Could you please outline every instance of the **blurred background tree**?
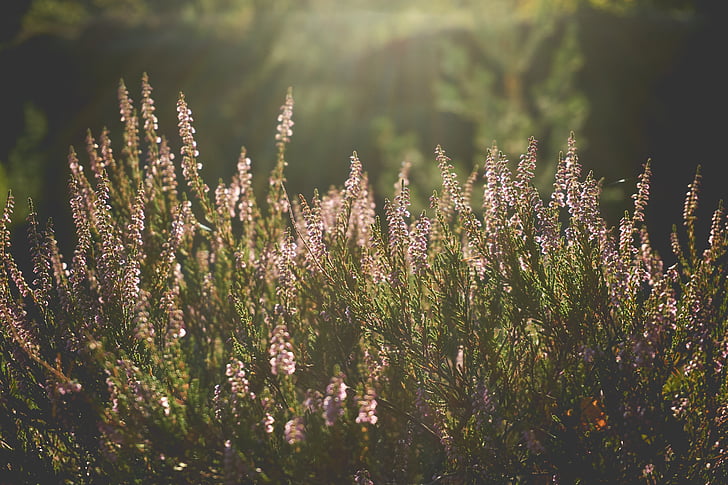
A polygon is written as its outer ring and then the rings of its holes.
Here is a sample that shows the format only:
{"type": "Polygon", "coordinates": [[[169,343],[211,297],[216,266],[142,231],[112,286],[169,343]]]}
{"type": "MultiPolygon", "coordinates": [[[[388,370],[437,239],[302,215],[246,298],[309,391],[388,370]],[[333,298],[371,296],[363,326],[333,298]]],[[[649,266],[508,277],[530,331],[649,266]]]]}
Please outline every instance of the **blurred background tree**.
{"type": "Polygon", "coordinates": [[[556,158],[571,130],[575,131],[583,164],[605,180],[604,208],[614,224],[629,205],[635,177],[648,157],[653,159],[656,184],[648,223],[655,229],[658,248],[680,214],[682,194],[697,164],[702,164],[707,194],[703,206],[711,210],[726,191],[719,181],[726,97],[715,62],[725,43],[723,2],[679,0],[459,0],[275,0],[17,0],[0,6],[0,98],[2,102],[0,144],[0,190],[11,184],[18,195],[34,195],[43,213],[64,217],[66,166],[64,154],[71,143],[81,148],[88,127],[97,135],[104,125],[118,131],[115,90],[122,77],[136,100],[141,73],[150,73],[162,132],[176,141],[175,99],[183,90],[193,110],[205,176],[211,181],[232,174],[241,144],[246,146],[255,163],[258,184],[264,184],[274,159],[274,121],[288,86],[294,86],[296,124],[287,173],[290,192],[309,192],[344,181],[351,151],[357,150],[381,198],[391,196],[393,181],[403,159],[411,163],[418,207],[424,205],[438,178],[431,150],[441,143],[466,175],[494,141],[515,161],[531,135],[540,140],[539,186],[548,194],[556,158]]]}

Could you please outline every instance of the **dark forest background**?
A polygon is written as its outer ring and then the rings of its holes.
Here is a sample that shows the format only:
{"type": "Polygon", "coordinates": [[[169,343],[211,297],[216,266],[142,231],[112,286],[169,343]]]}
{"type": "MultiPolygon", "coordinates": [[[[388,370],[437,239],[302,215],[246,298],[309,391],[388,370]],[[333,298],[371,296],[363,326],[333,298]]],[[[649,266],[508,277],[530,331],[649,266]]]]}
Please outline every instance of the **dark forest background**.
{"type": "Polygon", "coordinates": [[[275,158],[274,136],[277,113],[290,85],[296,98],[294,135],[288,156],[289,192],[306,194],[344,181],[351,151],[356,149],[381,198],[390,197],[401,161],[412,162],[416,206],[422,207],[438,180],[432,152],[441,143],[465,177],[493,142],[515,162],[531,135],[540,140],[539,187],[548,195],[558,154],[573,129],[583,165],[604,181],[604,211],[612,225],[627,208],[644,161],[652,159],[654,176],[648,220],[654,242],[668,260],[670,225],[680,221],[684,194],[699,164],[703,174],[702,220],[705,234],[718,200],[727,196],[724,178],[727,97],[725,91],[726,3],[721,1],[553,0],[415,1],[243,0],[5,0],[0,5],[0,187],[2,198],[10,186],[18,202],[17,220],[22,221],[26,197],[32,196],[42,216],[52,216],[63,243],[62,225],[71,226],[66,207],[67,153],[70,144],[83,154],[87,128],[97,136],[105,125],[111,129],[117,153],[121,150],[116,91],[122,77],[136,101],[142,73],[149,73],[162,132],[177,146],[175,102],[181,90],[193,111],[204,175],[210,184],[233,173],[241,145],[247,146],[259,184],[265,184],[275,158]]]}

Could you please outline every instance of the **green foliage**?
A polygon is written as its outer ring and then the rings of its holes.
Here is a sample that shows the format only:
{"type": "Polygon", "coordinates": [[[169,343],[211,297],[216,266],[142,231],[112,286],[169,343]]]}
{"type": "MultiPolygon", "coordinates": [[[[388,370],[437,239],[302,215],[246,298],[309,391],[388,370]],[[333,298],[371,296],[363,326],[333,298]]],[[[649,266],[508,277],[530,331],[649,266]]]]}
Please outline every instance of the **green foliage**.
{"type": "MultiPolygon", "coordinates": [[[[38,193],[41,184],[38,175],[45,163],[45,158],[39,146],[43,141],[47,131],[47,124],[46,119],[42,112],[29,102],[25,107],[25,131],[16,142],[8,157],[7,164],[0,163],[0,193],[7,194],[10,187],[14,188],[23,199],[30,197],[40,198],[38,193]]],[[[23,219],[27,214],[26,208],[21,208],[20,213],[15,215],[23,219]]]]}
{"type": "Polygon", "coordinates": [[[624,216],[618,228],[609,229],[599,212],[600,184],[589,174],[583,178],[573,137],[558,161],[552,198],[544,202],[533,183],[538,144],[532,139],[514,170],[495,146],[488,151],[482,168],[461,184],[442,147],[434,154],[443,185],[432,195],[430,209],[410,216],[410,179],[404,165],[393,198],[377,213],[368,179],[355,152],[343,187],[290,200],[284,174],[292,129],[293,97],[289,91],[278,119],[275,162],[266,194],[254,195],[250,160],[243,148],[233,179],[211,190],[202,179],[190,108],[182,95],[177,106],[181,145],[179,165],[166,139],[159,135],[151,87],[144,76],[140,107],[135,108],[122,82],[119,95],[124,133],[123,148],[115,152],[107,133],[87,138],[87,169],[71,150],[69,198],[77,238],[71,257],[60,254],[51,223],[41,228],[31,203],[28,236],[33,275],[26,279],[11,253],[9,223],[15,200],[9,195],[0,228],[0,313],[0,462],[9,481],[95,483],[110,477],[122,483],[543,483],[721,482],[727,478],[726,300],[725,255],[728,242],[723,206],[715,212],[707,248],[700,253],[694,239],[700,173],[690,186],[684,212],[684,250],[676,231],[673,244],[679,263],[667,269],[651,248],[643,214],[649,195],[650,165],[639,179],[633,212],[624,216]]]}
{"type": "MultiPolygon", "coordinates": [[[[404,160],[413,163],[413,181],[427,188],[424,197],[413,189],[413,207],[422,208],[437,177],[429,170],[421,170],[435,140],[447,145],[456,167],[469,166],[495,138],[503,151],[515,158],[527,136],[536,135],[546,153],[556,153],[568,127],[580,132],[580,147],[595,150],[590,163],[604,167],[603,177],[611,181],[634,176],[630,162],[643,157],[651,136],[645,120],[658,93],[653,86],[681,51],[678,46],[700,18],[685,14],[679,22],[663,2],[610,1],[611,11],[625,12],[632,23],[620,23],[604,10],[593,11],[596,0],[490,0],[486,5],[472,1],[347,1],[311,0],[306,2],[243,0],[32,0],[1,50],[8,58],[8,69],[20,69],[29,78],[10,89],[8,120],[14,119],[23,99],[32,99],[49,119],[48,141],[38,148],[46,158],[76,141],[68,134],[109,112],[103,91],[121,75],[153,68],[157,85],[173,96],[158,99],[161,105],[172,103],[179,88],[195,99],[206,124],[196,139],[206,147],[206,171],[211,180],[229,176],[226,161],[234,158],[238,143],[244,143],[264,162],[271,162],[271,145],[264,145],[268,128],[249,114],[272,110],[285,86],[295,85],[300,97],[296,115],[302,122],[298,140],[289,153],[297,159],[329,160],[355,146],[366,158],[371,181],[378,193],[387,194],[395,168],[404,160]],[[46,81],[58,68],[66,72],[66,85],[46,81]],[[622,69],[633,53],[640,53],[635,69],[622,69]],[[620,144],[610,144],[601,133],[618,133],[620,144]],[[93,77],[80,68],[96,58],[93,77]],[[184,52],[188,63],[177,63],[178,53],[184,52]],[[328,133],[325,143],[316,133],[328,133]],[[623,79],[614,73],[631,72],[623,79]],[[34,76],[25,67],[34,66],[34,76]]],[[[287,170],[291,191],[308,193],[310,186],[329,187],[345,177],[345,165],[333,163],[322,170],[307,170],[307,164],[294,164],[287,170]]],[[[628,203],[619,184],[603,199],[611,221],[616,220],[628,203]]],[[[553,162],[543,160],[535,183],[544,195],[549,191],[553,162]]],[[[57,173],[47,167],[45,185],[38,192],[52,192],[57,173]]],[[[4,146],[10,146],[17,133],[6,130],[4,146]]],[[[260,164],[255,174],[264,175],[271,167],[260,164]]],[[[256,189],[265,185],[264,177],[256,177],[256,189]]]]}

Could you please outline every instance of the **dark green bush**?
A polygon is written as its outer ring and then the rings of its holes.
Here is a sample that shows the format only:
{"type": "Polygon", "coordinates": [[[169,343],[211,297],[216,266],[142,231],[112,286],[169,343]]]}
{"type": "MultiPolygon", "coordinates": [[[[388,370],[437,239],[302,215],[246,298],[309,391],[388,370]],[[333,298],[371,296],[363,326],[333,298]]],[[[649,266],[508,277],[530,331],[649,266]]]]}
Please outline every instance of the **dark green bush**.
{"type": "Polygon", "coordinates": [[[289,93],[278,120],[276,163],[265,198],[253,195],[249,160],[243,149],[232,181],[210,190],[201,178],[191,114],[182,95],[178,104],[181,162],[178,166],[167,141],[158,135],[151,89],[145,76],[138,112],[122,84],[119,95],[124,131],[123,149],[113,152],[107,131],[87,141],[87,171],[71,150],[69,193],[77,244],[70,257],[61,254],[50,222],[42,229],[31,204],[28,239],[33,275],[24,276],[10,251],[9,222],[14,203],[9,195],[0,228],[2,272],[0,283],[0,474],[2,483],[552,483],[720,483],[728,478],[726,359],[728,352],[725,264],[727,226],[722,205],[715,213],[706,250],[698,251],[695,235],[699,172],[688,191],[681,234],[672,238],[677,263],[667,269],[651,248],[644,218],[650,183],[649,163],[638,182],[634,211],[611,230],[599,213],[600,184],[589,174],[583,178],[573,137],[559,163],[552,196],[544,202],[531,182],[538,152],[535,139],[513,170],[495,147],[488,151],[483,167],[461,185],[441,147],[435,153],[443,180],[427,213],[410,217],[408,173],[403,167],[395,196],[378,216],[368,182],[356,153],[350,159],[350,175],[343,187],[291,201],[285,189],[286,147],[291,136],[293,100],[289,93]]]}

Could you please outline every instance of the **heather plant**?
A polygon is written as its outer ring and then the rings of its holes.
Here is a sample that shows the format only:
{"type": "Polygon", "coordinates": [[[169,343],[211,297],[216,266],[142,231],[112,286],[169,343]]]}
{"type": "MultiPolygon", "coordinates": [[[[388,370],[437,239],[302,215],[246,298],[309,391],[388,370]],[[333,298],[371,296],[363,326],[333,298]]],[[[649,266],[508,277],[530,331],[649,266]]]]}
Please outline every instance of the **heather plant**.
{"type": "Polygon", "coordinates": [[[0,224],[0,313],[0,474],[3,482],[236,483],[721,483],[728,478],[727,322],[725,264],[728,236],[723,205],[714,212],[706,248],[699,251],[696,233],[700,173],[688,187],[681,229],[675,228],[672,243],[676,263],[668,267],[651,246],[645,215],[652,171],[648,162],[637,184],[633,210],[611,229],[599,213],[600,182],[591,174],[583,175],[573,135],[559,161],[551,196],[544,200],[532,182],[538,146],[533,138],[515,166],[494,146],[487,150],[483,166],[461,183],[444,150],[438,146],[434,158],[443,179],[425,213],[411,215],[409,172],[404,165],[391,198],[377,211],[363,164],[354,152],[344,186],[291,199],[285,188],[286,149],[292,137],[294,104],[290,91],[281,109],[276,134],[277,157],[265,195],[253,193],[251,160],[243,148],[230,183],[220,181],[213,190],[203,181],[191,110],[182,94],[177,105],[181,155],[158,132],[151,86],[145,75],[138,109],[122,83],[119,92],[123,145],[114,151],[107,131],[86,138],[86,167],[72,148],[69,157],[69,199],[75,234],[73,252],[62,255],[51,221],[42,226],[31,203],[27,226],[31,269],[20,268],[11,251],[9,225],[15,202],[10,194],[0,224]]]}

